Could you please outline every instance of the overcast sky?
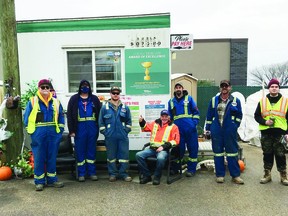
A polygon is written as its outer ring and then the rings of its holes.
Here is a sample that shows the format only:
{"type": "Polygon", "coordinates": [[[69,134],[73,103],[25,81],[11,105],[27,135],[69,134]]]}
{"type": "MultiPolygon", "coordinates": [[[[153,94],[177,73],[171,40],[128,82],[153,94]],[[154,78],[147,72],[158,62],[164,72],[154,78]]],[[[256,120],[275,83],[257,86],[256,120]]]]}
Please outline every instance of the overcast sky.
{"type": "Polygon", "coordinates": [[[224,38],[248,38],[248,71],[261,66],[287,62],[288,60],[288,0],[187,0],[181,0],[177,1],[173,0],[112,0],[108,1],[92,0],[15,0],[16,14],[16,20],[23,20],[47,19],[58,18],[93,17],[158,13],[164,13],[169,12],[171,15],[171,34],[182,34],[186,33],[193,34],[195,39],[224,38]]]}

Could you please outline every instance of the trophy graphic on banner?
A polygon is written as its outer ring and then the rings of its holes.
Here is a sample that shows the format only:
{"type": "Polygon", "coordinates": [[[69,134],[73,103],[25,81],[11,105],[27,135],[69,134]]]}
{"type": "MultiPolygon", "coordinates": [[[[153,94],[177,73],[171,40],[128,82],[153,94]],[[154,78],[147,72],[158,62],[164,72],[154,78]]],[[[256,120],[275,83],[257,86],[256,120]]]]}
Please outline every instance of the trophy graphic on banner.
{"type": "Polygon", "coordinates": [[[152,62],[142,62],[141,64],[145,69],[145,73],[144,80],[150,80],[149,72],[149,68],[152,66],[152,62]]]}

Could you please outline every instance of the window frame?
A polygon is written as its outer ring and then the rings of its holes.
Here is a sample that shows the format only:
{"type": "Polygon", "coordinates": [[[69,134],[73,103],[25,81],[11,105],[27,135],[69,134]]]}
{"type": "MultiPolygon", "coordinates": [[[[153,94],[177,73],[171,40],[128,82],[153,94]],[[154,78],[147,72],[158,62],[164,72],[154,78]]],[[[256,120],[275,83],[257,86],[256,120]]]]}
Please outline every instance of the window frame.
{"type": "MultiPolygon", "coordinates": [[[[96,83],[97,82],[96,75],[96,62],[95,55],[97,51],[112,51],[119,50],[120,54],[120,68],[121,72],[120,73],[121,79],[119,80],[113,80],[116,81],[120,81],[121,85],[122,93],[124,89],[124,82],[125,78],[124,67],[125,69],[124,62],[124,47],[122,46],[114,46],[108,47],[103,47],[63,47],[64,51],[65,61],[66,81],[67,85],[66,90],[69,96],[76,93],[69,90],[70,88],[69,80],[68,61],[68,52],[77,52],[77,51],[81,52],[90,51],[92,54],[92,75],[93,83],[91,86],[93,91],[91,92],[94,94],[104,95],[109,94],[108,88],[106,92],[97,92],[96,83]]],[[[79,82],[81,81],[80,79],[79,82]]]]}

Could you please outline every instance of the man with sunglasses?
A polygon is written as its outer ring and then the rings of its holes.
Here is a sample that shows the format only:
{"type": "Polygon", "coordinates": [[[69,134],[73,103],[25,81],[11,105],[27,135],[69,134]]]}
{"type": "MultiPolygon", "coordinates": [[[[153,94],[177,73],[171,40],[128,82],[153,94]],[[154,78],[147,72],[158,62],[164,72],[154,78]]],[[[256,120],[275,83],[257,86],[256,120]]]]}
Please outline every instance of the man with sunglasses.
{"type": "Polygon", "coordinates": [[[233,182],[237,184],[244,184],[244,181],[240,177],[240,169],[238,161],[238,153],[237,130],[240,125],[242,118],[242,109],[240,100],[237,98],[232,96],[230,93],[232,89],[230,81],[226,80],[222,80],[220,83],[220,94],[214,97],[210,100],[206,118],[206,134],[211,136],[212,142],[212,147],[214,154],[214,159],[216,175],[216,183],[224,183],[225,171],[225,161],[224,157],[226,156],[228,164],[228,168],[233,182]]]}
{"type": "Polygon", "coordinates": [[[81,80],[79,86],[78,93],[73,95],[70,99],[68,103],[67,110],[67,119],[69,134],[72,137],[74,137],[75,145],[75,150],[77,158],[78,180],[80,182],[84,182],[86,175],[93,181],[97,181],[98,179],[96,172],[95,159],[96,161],[96,144],[99,134],[98,118],[101,107],[101,103],[97,96],[92,94],[91,86],[88,80],[81,80]]]}
{"type": "Polygon", "coordinates": [[[41,79],[38,84],[38,90],[35,96],[31,98],[26,107],[24,117],[24,124],[28,132],[31,136],[32,141],[31,146],[34,158],[34,180],[36,187],[36,191],[42,191],[45,185],[59,188],[64,186],[62,182],[58,181],[56,174],[56,159],[58,152],[59,145],[61,140],[64,129],[64,115],[62,106],[59,100],[55,98],[53,98],[50,92],[51,84],[48,79],[41,79]]]}
{"type": "Polygon", "coordinates": [[[121,89],[117,86],[113,86],[110,90],[110,99],[103,104],[100,112],[99,119],[99,123],[100,131],[105,137],[105,142],[107,153],[107,158],[109,178],[109,182],[115,182],[118,178],[128,182],[132,181],[132,178],[128,175],[127,171],[129,167],[129,143],[128,134],[131,130],[132,123],[130,110],[128,106],[121,102],[120,97],[121,89]],[[117,165],[117,159],[119,163],[119,168],[117,165]]]}
{"type": "Polygon", "coordinates": [[[263,153],[264,171],[264,176],[260,180],[260,184],[265,184],[272,181],[271,172],[274,162],[274,158],[275,158],[277,169],[280,174],[280,181],[283,185],[288,186],[288,182],[286,164],[286,151],[280,140],[283,135],[287,142],[288,140],[288,131],[287,127],[288,121],[288,99],[283,96],[280,92],[280,82],[276,79],[271,79],[268,85],[269,94],[268,94],[261,99],[255,111],[254,116],[255,120],[259,123],[259,129],[261,132],[261,145],[263,153]]]}

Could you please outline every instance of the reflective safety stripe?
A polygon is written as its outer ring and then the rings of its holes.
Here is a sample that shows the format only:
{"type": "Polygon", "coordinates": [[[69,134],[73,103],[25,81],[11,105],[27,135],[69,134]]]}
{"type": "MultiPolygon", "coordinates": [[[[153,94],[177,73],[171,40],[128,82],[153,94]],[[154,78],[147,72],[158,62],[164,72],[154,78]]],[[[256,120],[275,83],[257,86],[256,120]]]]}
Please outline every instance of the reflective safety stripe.
{"type": "MultiPolygon", "coordinates": [[[[188,99],[188,95],[186,95],[184,99],[184,114],[176,115],[174,116],[174,120],[176,120],[182,118],[196,118],[200,119],[201,118],[197,115],[193,116],[192,114],[188,114],[188,106],[189,102],[188,99]]],[[[174,104],[172,100],[170,100],[171,111],[174,107],[174,104]]]]}
{"type": "Polygon", "coordinates": [[[241,122],[241,119],[237,118],[236,117],[235,121],[240,122],[241,122]]]}
{"type": "Polygon", "coordinates": [[[38,176],[34,174],[34,178],[37,179],[41,179],[45,177],[45,173],[41,174],[43,175],[38,176]]]}
{"type": "Polygon", "coordinates": [[[79,122],[88,121],[96,121],[95,114],[94,112],[92,117],[85,117],[81,118],[79,112],[79,108],[78,110],[78,120],[79,122]]]}
{"type": "Polygon", "coordinates": [[[96,121],[96,118],[95,117],[91,117],[79,118],[78,116],[78,120],[79,122],[90,121],[96,121]]]}
{"type": "Polygon", "coordinates": [[[217,157],[222,157],[226,154],[224,152],[222,153],[214,153],[214,156],[217,157]]]}
{"type": "Polygon", "coordinates": [[[48,173],[47,171],[47,176],[50,177],[55,177],[56,176],[56,172],[54,173],[48,173]]]}
{"type": "Polygon", "coordinates": [[[182,118],[192,118],[193,115],[191,113],[190,115],[186,114],[182,114],[180,115],[174,116],[174,120],[176,120],[182,118]]]}
{"type": "Polygon", "coordinates": [[[111,163],[115,163],[116,161],[116,159],[112,159],[112,160],[107,159],[107,162],[111,163]]]}
{"type": "Polygon", "coordinates": [[[196,158],[192,158],[188,157],[188,160],[191,162],[198,162],[198,159],[196,158]]]}
{"type": "Polygon", "coordinates": [[[53,117],[53,122],[40,122],[36,123],[37,114],[40,109],[38,96],[35,96],[30,98],[31,103],[32,107],[32,110],[28,118],[28,121],[27,132],[30,134],[34,133],[36,127],[47,126],[56,126],[56,132],[59,133],[60,131],[58,123],[59,109],[60,103],[57,99],[53,98],[52,97],[53,117]]]}
{"type": "Polygon", "coordinates": [[[238,153],[226,153],[226,156],[229,157],[233,157],[238,156],[238,153]]]}
{"type": "Polygon", "coordinates": [[[129,163],[129,160],[121,159],[119,159],[119,162],[122,163],[129,163]]]}
{"type": "Polygon", "coordinates": [[[101,130],[99,131],[105,130],[105,126],[103,126],[99,128],[101,130]]]}
{"type": "Polygon", "coordinates": [[[276,103],[277,105],[278,110],[271,110],[270,108],[270,104],[267,97],[262,98],[262,107],[261,105],[262,111],[261,113],[264,119],[266,116],[273,115],[279,116],[285,118],[286,114],[286,109],[285,109],[287,105],[287,99],[282,96],[278,102],[276,103]],[[279,104],[280,102],[280,106],[279,108],[279,104]],[[269,103],[269,108],[268,106],[269,103]]]}
{"type": "Polygon", "coordinates": [[[287,130],[286,111],[287,113],[288,105],[288,99],[282,96],[278,102],[272,106],[269,101],[270,100],[266,97],[262,98],[260,101],[261,114],[264,119],[267,120],[273,117],[275,118],[273,126],[263,125],[259,124],[259,129],[261,130],[265,130],[272,127],[275,128],[280,128],[285,131],[287,130]]]}
{"type": "Polygon", "coordinates": [[[214,153],[214,156],[217,157],[222,157],[226,155],[228,157],[233,157],[238,156],[238,153],[227,153],[223,152],[225,153],[214,153]]]}
{"type": "MultiPolygon", "coordinates": [[[[153,128],[151,132],[150,145],[153,147],[159,147],[164,144],[164,143],[168,141],[168,139],[170,136],[171,131],[173,127],[173,124],[169,126],[166,127],[162,138],[161,139],[162,140],[157,142],[155,141],[157,133],[159,126],[159,125],[155,123],[153,126],[153,128]]],[[[170,142],[172,146],[177,144],[176,143],[176,142],[170,141],[172,142],[170,142]]],[[[159,136],[158,139],[160,139],[161,138],[159,136]]]]}
{"type": "Polygon", "coordinates": [[[86,160],[87,163],[94,164],[95,162],[95,160],[91,160],[87,159],[86,160]]]}
{"type": "Polygon", "coordinates": [[[85,164],[85,160],[84,160],[80,162],[77,162],[77,166],[83,166],[85,164]]]}

